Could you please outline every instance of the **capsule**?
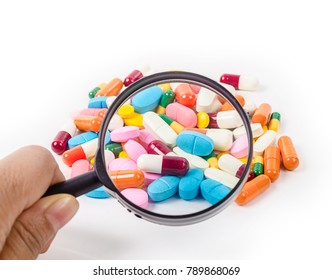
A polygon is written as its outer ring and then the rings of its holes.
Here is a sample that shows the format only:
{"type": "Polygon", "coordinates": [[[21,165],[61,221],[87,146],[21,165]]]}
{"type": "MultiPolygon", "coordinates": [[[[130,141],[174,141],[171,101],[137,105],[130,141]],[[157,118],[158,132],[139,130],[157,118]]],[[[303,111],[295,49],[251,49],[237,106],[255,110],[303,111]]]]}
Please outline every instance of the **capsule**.
{"type": "Polygon", "coordinates": [[[243,125],[243,122],[239,114],[236,110],[229,110],[231,111],[226,111],[218,112],[216,116],[217,125],[219,128],[228,129],[233,129],[239,127],[243,125]]]}
{"type": "Polygon", "coordinates": [[[271,130],[267,130],[266,132],[257,139],[253,146],[254,150],[254,156],[262,156],[264,152],[264,151],[269,145],[273,145],[275,142],[276,137],[277,133],[275,131],[271,130]]]}
{"type": "Polygon", "coordinates": [[[105,116],[107,112],[107,109],[105,108],[88,108],[80,111],[79,112],[77,115],[78,116],[97,116],[102,118],[102,120],[105,116]]]}
{"type": "Polygon", "coordinates": [[[156,173],[158,174],[165,175],[184,176],[189,169],[189,164],[186,159],[182,157],[170,156],[166,156],[150,154],[142,154],[137,160],[137,164],[138,168],[146,172],[156,173]]]}
{"type": "Polygon", "coordinates": [[[118,170],[114,171],[109,171],[109,175],[113,183],[119,191],[121,191],[128,188],[139,188],[143,186],[144,182],[144,173],[140,170],[118,170]]]}
{"type": "Polygon", "coordinates": [[[77,128],[84,131],[90,131],[99,132],[103,119],[97,116],[79,116],[74,119],[74,122],[77,128]]]}
{"type": "Polygon", "coordinates": [[[184,127],[180,124],[164,114],[160,114],[159,116],[174,130],[177,134],[181,133],[184,129],[184,127]]]}
{"type": "Polygon", "coordinates": [[[270,105],[266,103],[262,103],[257,109],[251,119],[252,123],[260,123],[262,126],[263,127],[267,124],[268,120],[269,120],[272,109],[270,105]]]}
{"type": "Polygon", "coordinates": [[[198,112],[202,112],[211,113],[219,110],[220,109],[222,104],[218,101],[216,93],[212,91],[205,88],[201,88],[198,94],[197,93],[196,110],[198,112]]]}
{"type": "Polygon", "coordinates": [[[90,141],[66,151],[63,153],[62,158],[63,162],[70,167],[71,167],[74,162],[81,159],[85,159],[87,160],[95,155],[97,149],[98,143],[98,139],[94,139],[90,141]]]}
{"type": "MultiPolygon", "coordinates": [[[[221,107],[220,111],[225,111],[234,110],[233,104],[232,106],[229,102],[225,102],[221,107]]],[[[244,97],[240,95],[236,95],[235,97],[242,107],[244,106],[245,102],[245,101],[244,97]]]]}
{"type": "Polygon", "coordinates": [[[57,134],[53,141],[51,145],[52,150],[56,153],[60,155],[68,149],[68,142],[76,133],[77,129],[74,123],[72,122],[68,122],[70,123],[66,123],[57,134]]]}
{"type": "Polygon", "coordinates": [[[166,90],[168,91],[163,91],[163,93],[158,107],[157,108],[157,114],[165,114],[167,105],[168,105],[173,102],[173,101],[175,97],[175,93],[171,90],[166,90]]]}
{"type": "Polygon", "coordinates": [[[178,102],[183,105],[190,108],[194,106],[196,103],[196,95],[193,91],[189,85],[189,84],[184,83],[179,85],[175,88],[175,94],[177,101],[178,102]]]}
{"type": "Polygon", "coordinates": [[[150,67],[148,65],[144,65],[144,66],[138,69],[133,70],[124,80],[123,84],[127,87],[128,86],[140,79],[147,75],[147,74],[150,70],[150,67]]]}
{"type": "Polygon", "coordinates": [[[276,112],[274,112],[271,114],[271,118],[269,122],[268,128],[269,130],[273,130],[277,132],[278,132],[280,124],[280,113],[276,112]]]}
{"type": "Polygon", "coordinates": [[[121,144],[117,143],[112,143],[105,145],[105,150],[108,150],[112,152],[115,156],[115,157],[119,157],[120,152],[124,151],[123,150],[123,148],[121,144]]]}
{"type": "Polygon", "coordinates": [[[253,172],[255,177],[259,176],[260,175],[264,174],[264,165],[263,163],[264,161],[262,156],[256,156],[254,159],[253,172]]]}
{"type": "Polygon", "coordinates": [[[271,185],[271,181],[269,177],[268,176],[263,174],[256,177],[252,180],[251,181],[246,183],[238,196],[235,201],[238,205],[244,205],[255,198],[256,197],[267,189],[271,185]]]}
{"type": "Polygon", "coordinates": [[[94,139],[98,138],[98,134],[94,132],[84,132],[69,139],[68,143],[68,147],[69,149],[74,148],[74,147],[90,141],[94,139]]]}
{"type": "Polygon", "coordinates": [[[163,156],[168,154],[172,152],[172,150],[165,144],[162,141],[158,140],[152,140],[148,145],[147,150],[148,154],[154,154],[161,155],[163,156]]]}
{"type": "Polygon", "coordinates": [[[280,150],[278,147],[274,146],[270,145],[272,146],[268,146],[264,153],[264,174],[268,176],[271,180],[271,182],[273,182],[279,178],[280,172],[280,150]]]}
{"type": "Polygon", "coordinates": [[[288,170],[293,170],[297,168],[299,164],[299,159],[292,141],[290,137],[286,136],[283,136],[279,138],[278,142],[278,146],[280,150],[282,159],[283,166],[288,170]]]}
{"type": "MultiPolygon", "coordinates": [[[[220,169],[225,171],[232,175],[238,177],[236,178],[241,178],[243,174],[246,164],[245,164],[238,159],[233,156],[229,154],[225,154],[220,157],[218,161],[218,165],[220,169]]],[[[254,175],[252,171],[249,171],[248,180],[249,182],[252,178],[253,180],[254,175]]]]}
{"type": "Polygon", "coordinates": [[[227,74],[223,74],[220,78],[220,82],[223,83],[231,85],[236,89],[239,90],[253,91],[257,90],[257,89],[259,85],[259,81],[255,78],[243,75],[227,74]]]}
{"type": "Polygon", "coordinates": [[[100,84],[92,90],[90,91],[88,95],[90,99],[91,98],[94,98],[97,92],[106,85],[106,83],[102,83],[100,84]]]}
{"type": "Polygon", "coordinates": [[[122,80],[118,78],[114,78],[107,84],[96,93],[95,97],[107,96],[107,97],[111,96],[115,96],[119,93],[123,86],[122,80]]]}

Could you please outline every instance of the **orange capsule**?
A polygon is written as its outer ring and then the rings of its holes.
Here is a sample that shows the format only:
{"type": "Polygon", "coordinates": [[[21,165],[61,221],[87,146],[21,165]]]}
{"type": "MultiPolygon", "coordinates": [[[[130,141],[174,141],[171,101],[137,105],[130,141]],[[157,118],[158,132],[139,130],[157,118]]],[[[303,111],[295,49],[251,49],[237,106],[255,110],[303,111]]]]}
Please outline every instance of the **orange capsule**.
{"type": "Polygon", "coordinates": [[[103,120],[101,117],[97,116],[79,116],[74,119],[74,122],[77,128],[84,131],[90,131],[99,132],[103,120]]]}
{"type": "Polygon", "coordinates": [[[268,176],[271,180],[271,182],[273,182],[278,179],[278,178],[280,174],[280,150],[278,147],[270,145],[265,149],[264,154],[264,174],[268,176]]]}
{"type": "Polygon", "coordinates": [[[107,109],[105,108],[103,108],[99,110],[97,114],[97,116],[103,119],[105,116],[107,112],[107,109]]]}
{"type": "Polygon", "coordinates": [[[283,166],[288,170],[293,170],[297,168],[299,164],[299,159],[292,141],[290,137],[286,136],[283,136],[279,138],[278,142],[278,146],[280,150],[282,159],[283,166]]]}
{"type": "Polygon", "coordinates": [[[193,91],[189,84],[185,84],[185,83],[177,86],[175,90],[175,95],[178,102],[183,105],[190,108],[194,106],[196,103],[196,95],[193,91]]]}
{"type": "Polygon", "coordinates": [[[252,117],[252,123],[259,123],[264,127],[267,123],[270,118],[272,108],[269,104],[265,103],[262,103],[256,110],[253,116],[252,117]]]}
{"type": "MultiPolygon", "coordinates": [[[[225,111],[234,110],[234,108],[229,102],[225,102],[222,106],[220,110],[221,111],[225,111]]],[[[245,99],[240,95],[236,95],[235,97],[237,100],[241,105],[243,107],[245,103],[245,99]]]]}
{"type": "Polygon", "coordinates": [[[119,93],[123,86],[123,84],[122,80],[118,78],[114,78],[106,85],[102,88],[96,93],[95,97],[106,96],[115,96],[119,93]]]}
{"type": "Polygon", "coordinates": [[[142,186],[143,186],[145,177],[144,178],[144,173],[140,170],[117,170],[115,171],[109,171],[109,175],[112,181],[117,188],[121,191],[124,189],[129,188],[138,188],[142,186]]]}
{"type": "Polygon", "coordinates": [[[270,186],[271,182],[270,178],[266,175],[263,174],[256,177],[250,181],[245,184],[239,195],[236,199],[235,202],[239,205],[244,205],[255,198],[256,197],[263,192],[270,186]]]}

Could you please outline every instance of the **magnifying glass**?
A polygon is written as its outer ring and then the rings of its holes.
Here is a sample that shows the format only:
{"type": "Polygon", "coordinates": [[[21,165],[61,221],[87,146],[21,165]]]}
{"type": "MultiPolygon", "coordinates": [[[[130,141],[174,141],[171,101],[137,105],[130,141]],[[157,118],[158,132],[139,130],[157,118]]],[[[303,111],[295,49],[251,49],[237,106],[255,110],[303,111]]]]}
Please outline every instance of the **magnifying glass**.
{"type": "Polygon", "coordinates": [[[174,226],[193,224],[207,219],[217,214],[234,201],[248,179],[253,153],[253,137],[248,115],[233,95],[219,83],[209,78],[195,73],[171,71],[157,73],[143,78],[132,84],[116,97],[106,114],[99,132],[98,147],[95,157],[94,170],[50,187],[44,196],[60,193],[68,193],[78,197],[103,185],[108,193],[115,198],[127,209],[138,217],[155,223],[174,226]],[[109,162],[105,156],[105,150],[109,144],[109,137],[112,144],[119,142],[130,158],[117,158],[109,162]],[[121,115],[126,125],[114,128],[121,115]]]}

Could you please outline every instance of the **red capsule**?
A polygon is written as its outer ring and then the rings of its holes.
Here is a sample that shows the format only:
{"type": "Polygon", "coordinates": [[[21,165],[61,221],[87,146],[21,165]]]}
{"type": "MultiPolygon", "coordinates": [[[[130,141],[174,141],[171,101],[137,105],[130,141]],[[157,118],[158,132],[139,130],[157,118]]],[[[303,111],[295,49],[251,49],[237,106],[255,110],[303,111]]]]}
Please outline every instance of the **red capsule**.
{"type": "Polygon", "coordinates": [[[76,128],[75,124],[72,122],[65,124],[59,132],[58,132],[51,145],[52,150],[56,153],[60,155],[64,153],[68,148],[68,142],[75,134],[77,129],[76,128]]]}
{"type": "Polygon", "coordinates": [[[128,86],[145,76],[150,69],[148,66],[145,66],[138,70],[134,69],[124,80],[123,84],[127,87],[128,86]]]}
{"type": "Polygon", "coordinates": [[[158,140],[152,140],[148,145],[147,150],[149,154],[167,155],[169,153],[173,151],[165,144],[162,141],[158,140]]]}

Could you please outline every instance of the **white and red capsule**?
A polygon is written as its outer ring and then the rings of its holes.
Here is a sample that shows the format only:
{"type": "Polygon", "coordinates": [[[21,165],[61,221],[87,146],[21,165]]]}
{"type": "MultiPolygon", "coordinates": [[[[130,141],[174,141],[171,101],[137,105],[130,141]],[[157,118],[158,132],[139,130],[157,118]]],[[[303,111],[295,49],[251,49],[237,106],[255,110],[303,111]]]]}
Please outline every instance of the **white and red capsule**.
{"type": "Polygon", "coordinates": [[[232,85],[235,89],[239,90],[256,91],[259,85],[259,81],[256,78],[243,75],[227,74],[223,74],[220,78],[220,82],[226,84],[232,85]]]}
{"type": "Polygon", "coordinates": [[[52,150],[56,153],[60,155],[64,153],[68,148],[68,141],[76,134],[77,130],[76,125],[73,123],[75,122],[69,122],[65,124],[57,134],[53,141],[51,145],[52,150]]]}

